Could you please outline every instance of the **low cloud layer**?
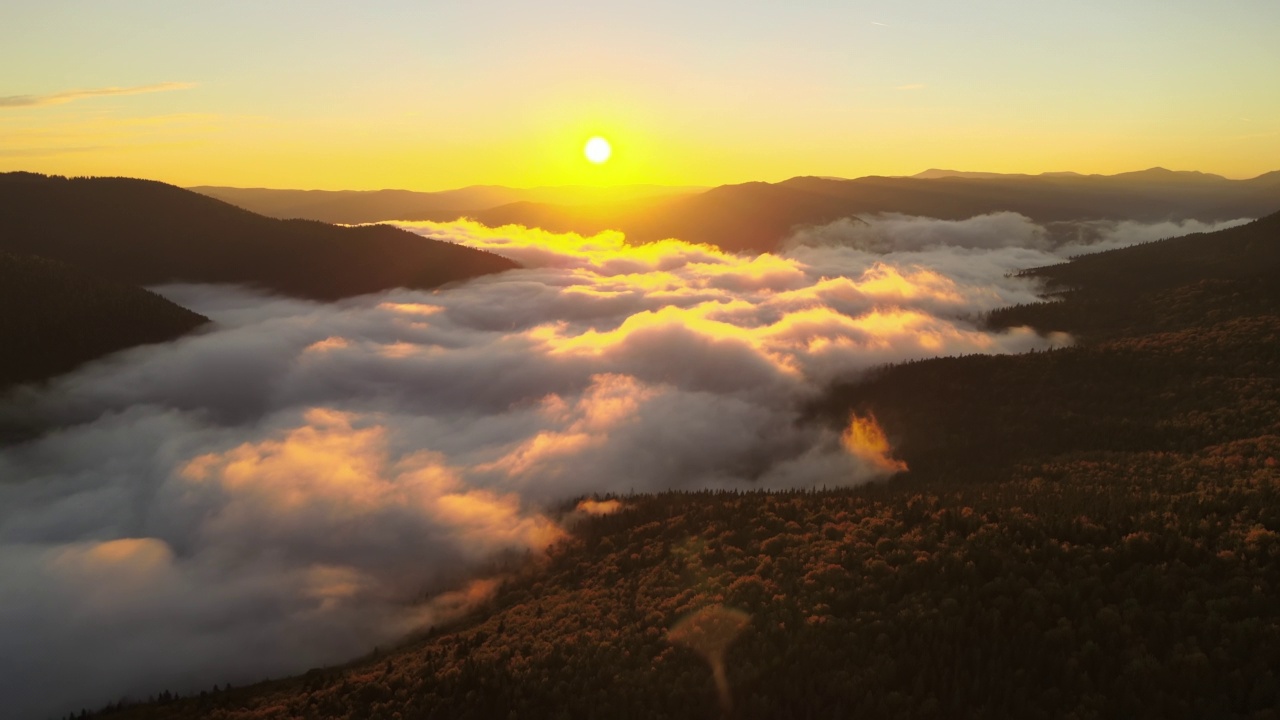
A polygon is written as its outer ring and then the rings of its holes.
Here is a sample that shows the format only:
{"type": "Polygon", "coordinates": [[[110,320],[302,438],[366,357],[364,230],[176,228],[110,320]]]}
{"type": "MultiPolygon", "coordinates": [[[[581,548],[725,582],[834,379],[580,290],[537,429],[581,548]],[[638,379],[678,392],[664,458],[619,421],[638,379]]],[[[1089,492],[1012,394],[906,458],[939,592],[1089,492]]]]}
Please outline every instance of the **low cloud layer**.
{"type": "MultiPolygon", "coordinates": [[[[876,426],[854,421],[845,433],[797,423],[797,408],[834,378],[887,362],[945,354],[1022,352],[1064,341],[1021,329],[991,334],[974,325],[982,311],[1035,299],[1035,287],[1006,273],[1057,260],[1073,243],[1042,240],[1056,231],[1003,215],[952,223],[894,216],[805,231],[780,256],[740,257],[674,240],[631,248],[615,233],[589,237],[461,223],[408,225],[417,232],[499,252],[527,268],[431,292],[399,290],[328,304],[277,298],[229,287],[171,286],[163,294],[216,320],[216,328],[166,345],[133,349],[84,368],[41,391],[23,390],[0,402],[0,419],[38,419],[61,428],[0,453],[0,680],[0,694],[15,717],[43,717],[120,698],[257,680],[345,660],[454,613],[487,590],[467,579],[496,557],[547,548],[576,516],[620,510],[616,502],[587,502],[560,514],[566,500],[583,495],[705,488],[776,488],[857,484],[901,469],[876,426]]],[[[1114,228],[1091,240],[1096,245],[1147,237],[1145,227],[1125,234],[1114,228]]]]}
{"type": "Polygon", "coordinates": [[[948,248],[978,250],[1017,248],[1052,252],[1051,260],[1195,233],[1212,232],[1250,222],[1248,218],[1211,223],[1194,220],[1149,223],[1109,220],[1081,220],[1040,224],[1018,213],[1000,212],[959,220],[944,220],[893,213],[879,214],[857,219],[842,219],[826,225],[802,229],[790,239],[788,246],[836,246],[853,248],[875,253],[915,252],[948,248]]]}

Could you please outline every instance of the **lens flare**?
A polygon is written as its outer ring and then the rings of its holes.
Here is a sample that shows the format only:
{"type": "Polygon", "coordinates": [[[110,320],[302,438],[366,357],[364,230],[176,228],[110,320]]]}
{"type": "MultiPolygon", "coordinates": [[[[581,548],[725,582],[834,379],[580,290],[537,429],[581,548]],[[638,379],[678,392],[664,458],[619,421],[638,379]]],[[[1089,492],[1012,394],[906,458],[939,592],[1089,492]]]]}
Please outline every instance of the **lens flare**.
{"type": "Polygon", "coordinates": [[[732,708],[732,697],[725,666],[725,658],[728,647],[750,623],[752,617],[743,611],[719,605],[712,605],[694,612],[678,621],[668,632],[667,639],[674,644],[689,648],[703,657],[710,665],[723,712],[728,715],[732,708]]]}

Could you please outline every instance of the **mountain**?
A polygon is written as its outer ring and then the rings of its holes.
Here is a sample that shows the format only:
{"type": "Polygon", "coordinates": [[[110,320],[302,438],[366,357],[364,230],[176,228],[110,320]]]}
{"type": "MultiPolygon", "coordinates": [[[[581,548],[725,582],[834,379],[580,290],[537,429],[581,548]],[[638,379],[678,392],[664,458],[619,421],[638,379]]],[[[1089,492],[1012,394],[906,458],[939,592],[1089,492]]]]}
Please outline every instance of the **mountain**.
{"type": "Polygon", "coordinates": [[[1175,173],[1160,169],[1109,176],[1085,176],[1066,174],[1031,176],[999,176],[987,178],[943,177],[926,180],[910,178],[864,178],[846,181],[826,181],[813,178],[795,178],[783,184],[846,199],[858,213],[894,212],[952,219],[999,211],[1019,212],[1038,222],[1084,219],[1104,219],[1150,221],[1198,219],[1207,221],[1260,216],[1275,209],[1280,197],[1251,181],[1235,181],[1199,173],[1175,173]]]}
{"type": "Polygon", "coordinates": [[[1026,325],[1069,332],[1093,340],[1183,328],[1194,318],[1207,315],[1212,303],[1225,301],[1231,304],[1217,313],[1258,312],[1280,304],[1280,212],[1248,224],[1210,234],[1195,234],[1083,256],[1067,263],[1024,271],[1021,275],[1041,280],[1060,302],[1006,308],[991,315],[990,322],[999,327],[1026,325]]]}
{"type": "Polygon", "coordinates": [[[315,221],[270,219],[188,190],[157,182],[122,178],[66,178],[25,173],[0,174],[0,250],[41,255],[92,271],[95,275],[130,284],[145,285],[173,282],[237,283],[300,297],[329,300],[397,287],[427,288],[514,268],[516,264],[497,255],[435,240],[387,226],[339,227],[315,221]]]}
{"type": "Polygon", "coordinates": [[[136,345],[169,341],[200,327],[208,319],[141,288],[99,279],[90,274],[52,260],[0,251],[0,391],[13,384],[41,381],[70,370],[87,361],[136,345]]]}
{"type": "Polygon", "coordinates": [[[1194,171],[1173,171],[1159,166],[1145,170],[1120,173],[1109,177],[1114,181],[1134,181],[1155,184],[1218,183],[1231,182],[1219,175],[1194,171]]]}
{"type": "Polygon", "coordinates": [[[490,226],[517,224],[538,227],[555,232],[593,233],[614,229],[624,231],[630,241],[643,242],[674,238],[696,243],[712,244],[729,251],[761,253],[770,251],[797,226],[834,221],[848,214],[844,200],[781,185],[754,182],[744,184],[718,187],[699,194],[607,205],[572,207],[533,203],[518,203],[472,213],[471,218],[490,226]]]}
{"type": "Polygon", "coordinates": [[[1002,173],[961,171],[931,168],[909,177],[921,179],[956,178],[981,179],[990,179],[994,180],[1037,177],[1044,178],[1096,178],[1109,177],[1122,180],[1134,180],[1150,182],[1176,182],[1219,181],[1226,180],[1222,176],[1194,171],[1173,171],[1159,167],[1144,170],[1122,173],[1113,176],[1093,175],[1085,175],[1073,172],[1047,172],[1036,175],[1013,173],[1002,173]]]}
{"type": "Polygon", "coordinates": [[[528,202],[576,205],[621,202],[694,193],[704,188],[628,185],[612,187],[571,186],[518,189],[499,186],[473,186],[455,190],[436,192],[418,192],[403,190],[354,191],[287,190],[201,186],[189,189],[270,217],[309,219],[335,223],[353,224],[397,220],[426,220],[449,221],[472,212],[515,203],[528,202]]]}
{"type": "Polygon", "coordinates": [[[1040,223],[1086,219],[1132,220],[1146,222],[1194,219],[1212,221],[1261,216],[1280,205],[1280,183],[1265,177],[1238,181],[1197,173],[1176,173],[1157,169],[1112,176],[1071,175],[907,178],[867,177],[850,180],[800,176],[778,183],[750,183],[718,187],[699,194],[614,205],[571,207],[532,203],[503,206],[470,214],[488,225],[512,223],[535,225],[551,230],[589,233],[609,229],[623,230],[631,241],[648,241],[671,237],[711,244],[736,253],[774,251],[798,228],[831,222],[835,219],[881,213],[898,213],[946,219],[960,219],[1002,211],[1018,212],[1040,223]]]}
{"type": "Polygon", "coordinates": [[[1280,203],[1280,172],[1249,180],[1230,180],[1211,174],[1153,169],[1110,176],[1049,173],[1036,176],[930,170],[913,177],[865,177],[849,180],[825,177],[797,177],[778,183],[751,182],[708,189],[633,186],[610,192],[607,188],[547,188],[521,191],[483,186],[439,193],[410,193],[406,191],[342,192],[197,188],[203,192],[266,214],[347,223],[400,219],[448,221],[466,216],[490,226],[517,224],[559,232],[593,233],[618,229],[636,243],[671,238],[715,245],[728,251],[756,253],[774,251],[798,228],[823,224],[841,218],[880,213],[898,213],[956,220],[999,211],[1019,212],[1038,222],[1102,219],[1150,222],[1193,219],[1212,221],[1261,216],[1280,203]]]}
{"type": "Polygon", "coordinates": [[[1121,250],[1034,272],[1064,299],[992,315],[993,326],[1014,320],[1081,333],[1074,347],[1025,355],[942,358],[892,366],[837,384],[811,408],[812,421],[843,427],[852,411],[875,414],[909,469],[883,484],[817,492],[668,494],[621,498],[622,511],[581,522],[544,560],[507,574],[492,599],[462,621],[337,668],[318,668],[299,677],[109,709],[99,716],[124,720],[234,718],[786,717],[1276,717],[1280,692],[1280,382],[1280,284],[1273,258],[1280,243],[1280,214],[1246,226],[1121,250]],[[1134,312],[1105,304],[1107,299],[1134,304],[1134,312]]]}
{"type": "Polygon", "coordinates": [[[909,177],[920,179],[933,179],[947,177],[959,177],[975,179],[992,179],[1012,177],[1030,177],[1030,175],[1020,174],[1008,174],[985,172],[961,171],[932,168],[909,177]]]}
{"type": "Polygon", "coordinates": [[[1280,171],[1272,171],[1256,177],[1246,182],[1261,187],[1271,187],[1280,186],[1280,171]]]}
{"type": "Polygon", "coordinates": [[[1280,318],[1280,214],[1216,233],[1191,235],[1077,258],[1073,262],[1024,273],[1044,281],[1056,301],[993,311],[987,322],[995,328],[1030,326],[1042,331],[1068,331],[1078,340],[1075,347],[1031,355],[946,358],[891,367],[834,388],[817,408],[818,415],[838,420],[852,410],[876,414],[912,469],[988,467],[1075,451],[1183,451],[1280,432],[1280,318]]]}

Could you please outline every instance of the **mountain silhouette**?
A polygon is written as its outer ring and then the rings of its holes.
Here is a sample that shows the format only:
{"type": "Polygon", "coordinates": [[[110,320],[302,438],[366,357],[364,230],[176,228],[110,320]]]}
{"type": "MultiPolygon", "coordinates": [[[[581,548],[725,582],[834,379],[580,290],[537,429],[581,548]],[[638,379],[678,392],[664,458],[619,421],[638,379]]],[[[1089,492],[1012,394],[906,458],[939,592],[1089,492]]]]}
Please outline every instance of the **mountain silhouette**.
{"type": "Polygon", "coordinates": [[[1280,204],[1280,182],[1264,177],[1249,181],[1213,180],[1211,176],[1169,174],[1165,171],[1146,171],[1125,176],[1074,176],[974,178],[961,177],[917,178],[867,177],[851,180],[799,176],[779,183],[751,183],[723,186],[695,195],[603,208],[568,208],[528,203],[473,213],[474,218],[487,224],[520,223],[559,231],[596,232],[607,229],[623,230],[631,241],[642,242],[671,237],[714,245],[733,252],[763,252],[775,250],[797,228],[828,223],[835,219],[881,213],[897,213],[947,219],[961,219],[1002,211],[1018,212],[1038,222],[1096,219],[1155,221],[1196,219],[1208,221],[1260,216],[1280,204]]]}
{"type": "Polygon", "coordinates": [[[1008,174],[988,172],[962,171],[932,168],[910,176],[919,179],[933,179],[945,177],[960,177],[982,179],[992,179],[1010,177],[1031,177],[1030,175],[1022,174],[1008,174]]]}
{"type": "Polygon", "coordinates": [[[315,221],[270,219],[194,192],[157,182],[123,178],[67,178],[26,173],[0,174],[0,250],[45,256],[91,271],[97,276],[135,285],[181,282],[241,284],[293,296],[330,300],[398,287],[427,288],[518,267],[516,263],[493,254],[427,238],[388,226],[339,227],[315,221]]]}
{"type": "Polygon", "coordinates": [[[574,205],[609,203],[687,194],[699,191],[703,188],[632,185],[609,187],[568,186],[523,189],[486,185],[436,192],[419,192],[404,190],[346,191],[298,190],[201,186],[190,189],[266,216],[285,219],[298,218],[350,224],[398,220],[425,220],[448,221],[473,212],[510,204],[529,202],[574,205]]]}
{"type": "MultiPolygon", "coordinates": [[[[490,226],[517,224],[559,232],[593,233],[618,229],[635,243],[671,238],[715,245],[728,251],[757,253],[776,250],[797,228],[827,223],[839,218],[881,213],[898,213],[945,219],[961,219],[1001,211],[1018,212],[1038,222],[1102,219],[1150,222],[1187,220],[1216,221],[1265,215],[1280,204],[1280,173],[1271,173],[1249,180],[1230,180],[1212,174],[1152,169],[1109,176],[1051,172],[1036,176],[932,170],[915,177],[865,177],[848,180],[824,177],[797,177],[778,183],[755,182],[721,186],[704,191],[583,203],[548,202],[530,194],[514,202],[466,209],[435,204],[415,218],[446,221],[466,216],[490,226]]],[[[346,222],[412,218],[400,209],[379,208],[371,200],[358,208],[332,203],[321,209],[292,208],[299,216],[346,222]]],[[[224,193],[222,197],[251,206],[252,198],[224,193]]],[[[479,204],[501,196],[472,194],[469,201],[479,204]]]]}
{"type": "Polygon", "coordinates": [[[100,279],[89,273],[49,259],[0,251],[0,389],[19,383],[40,381],[64,373],[87,361],[136,345],[169,341],[202,326],[208,319],[141,288],[100,279]]]}
{"type": "Polygon", "coordinates": [[[699,194],[603,205],[571,207],[528,202],[508,205],[469,214],[475,220],[490,226],[517,224],[558,232],[594,233],[609,230],[621,230],[635,243],[671,238],[714,245],[729,251],[761,253],[774,250],[793,228],[801,225],[830,222],[846,215],[846,202],[842,199],[787,186],[758,182],[718,187],[699,194]]]}

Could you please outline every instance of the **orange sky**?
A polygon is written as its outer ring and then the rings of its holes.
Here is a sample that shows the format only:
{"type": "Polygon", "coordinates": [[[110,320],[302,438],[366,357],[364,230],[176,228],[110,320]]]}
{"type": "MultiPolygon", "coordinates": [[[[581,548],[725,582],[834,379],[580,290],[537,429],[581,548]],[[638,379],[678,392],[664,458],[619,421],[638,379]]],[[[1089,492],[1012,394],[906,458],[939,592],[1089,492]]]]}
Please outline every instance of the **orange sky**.
{"type": "Polygon", "coordinates": [[[365,189],[391,187],[430,190],[477,184],[520,186],[645,183],[703,185],[815,175],[909,174],[931,167],[1014,172],[1065,170],[1109,173],[1160,166],[1250,177],[1280,166],[1280,85],[1272,78],[1280,53],[1271,31],[1280,26],[1280,3],[1250,0],[1212,7],[1188,0],[1030,4],[1006,0],[836,3],[623,2],[510,2],[430,3],[390,0],[374,4],[225,2],[205,5],[129,0],[93,4],[11,3],[0,9],[0,170],[149,177],[179,184],[365,189]],[[615,155],[600,167],[585,161],[581,145],[596,133],[612,140],[615,155]]]}

